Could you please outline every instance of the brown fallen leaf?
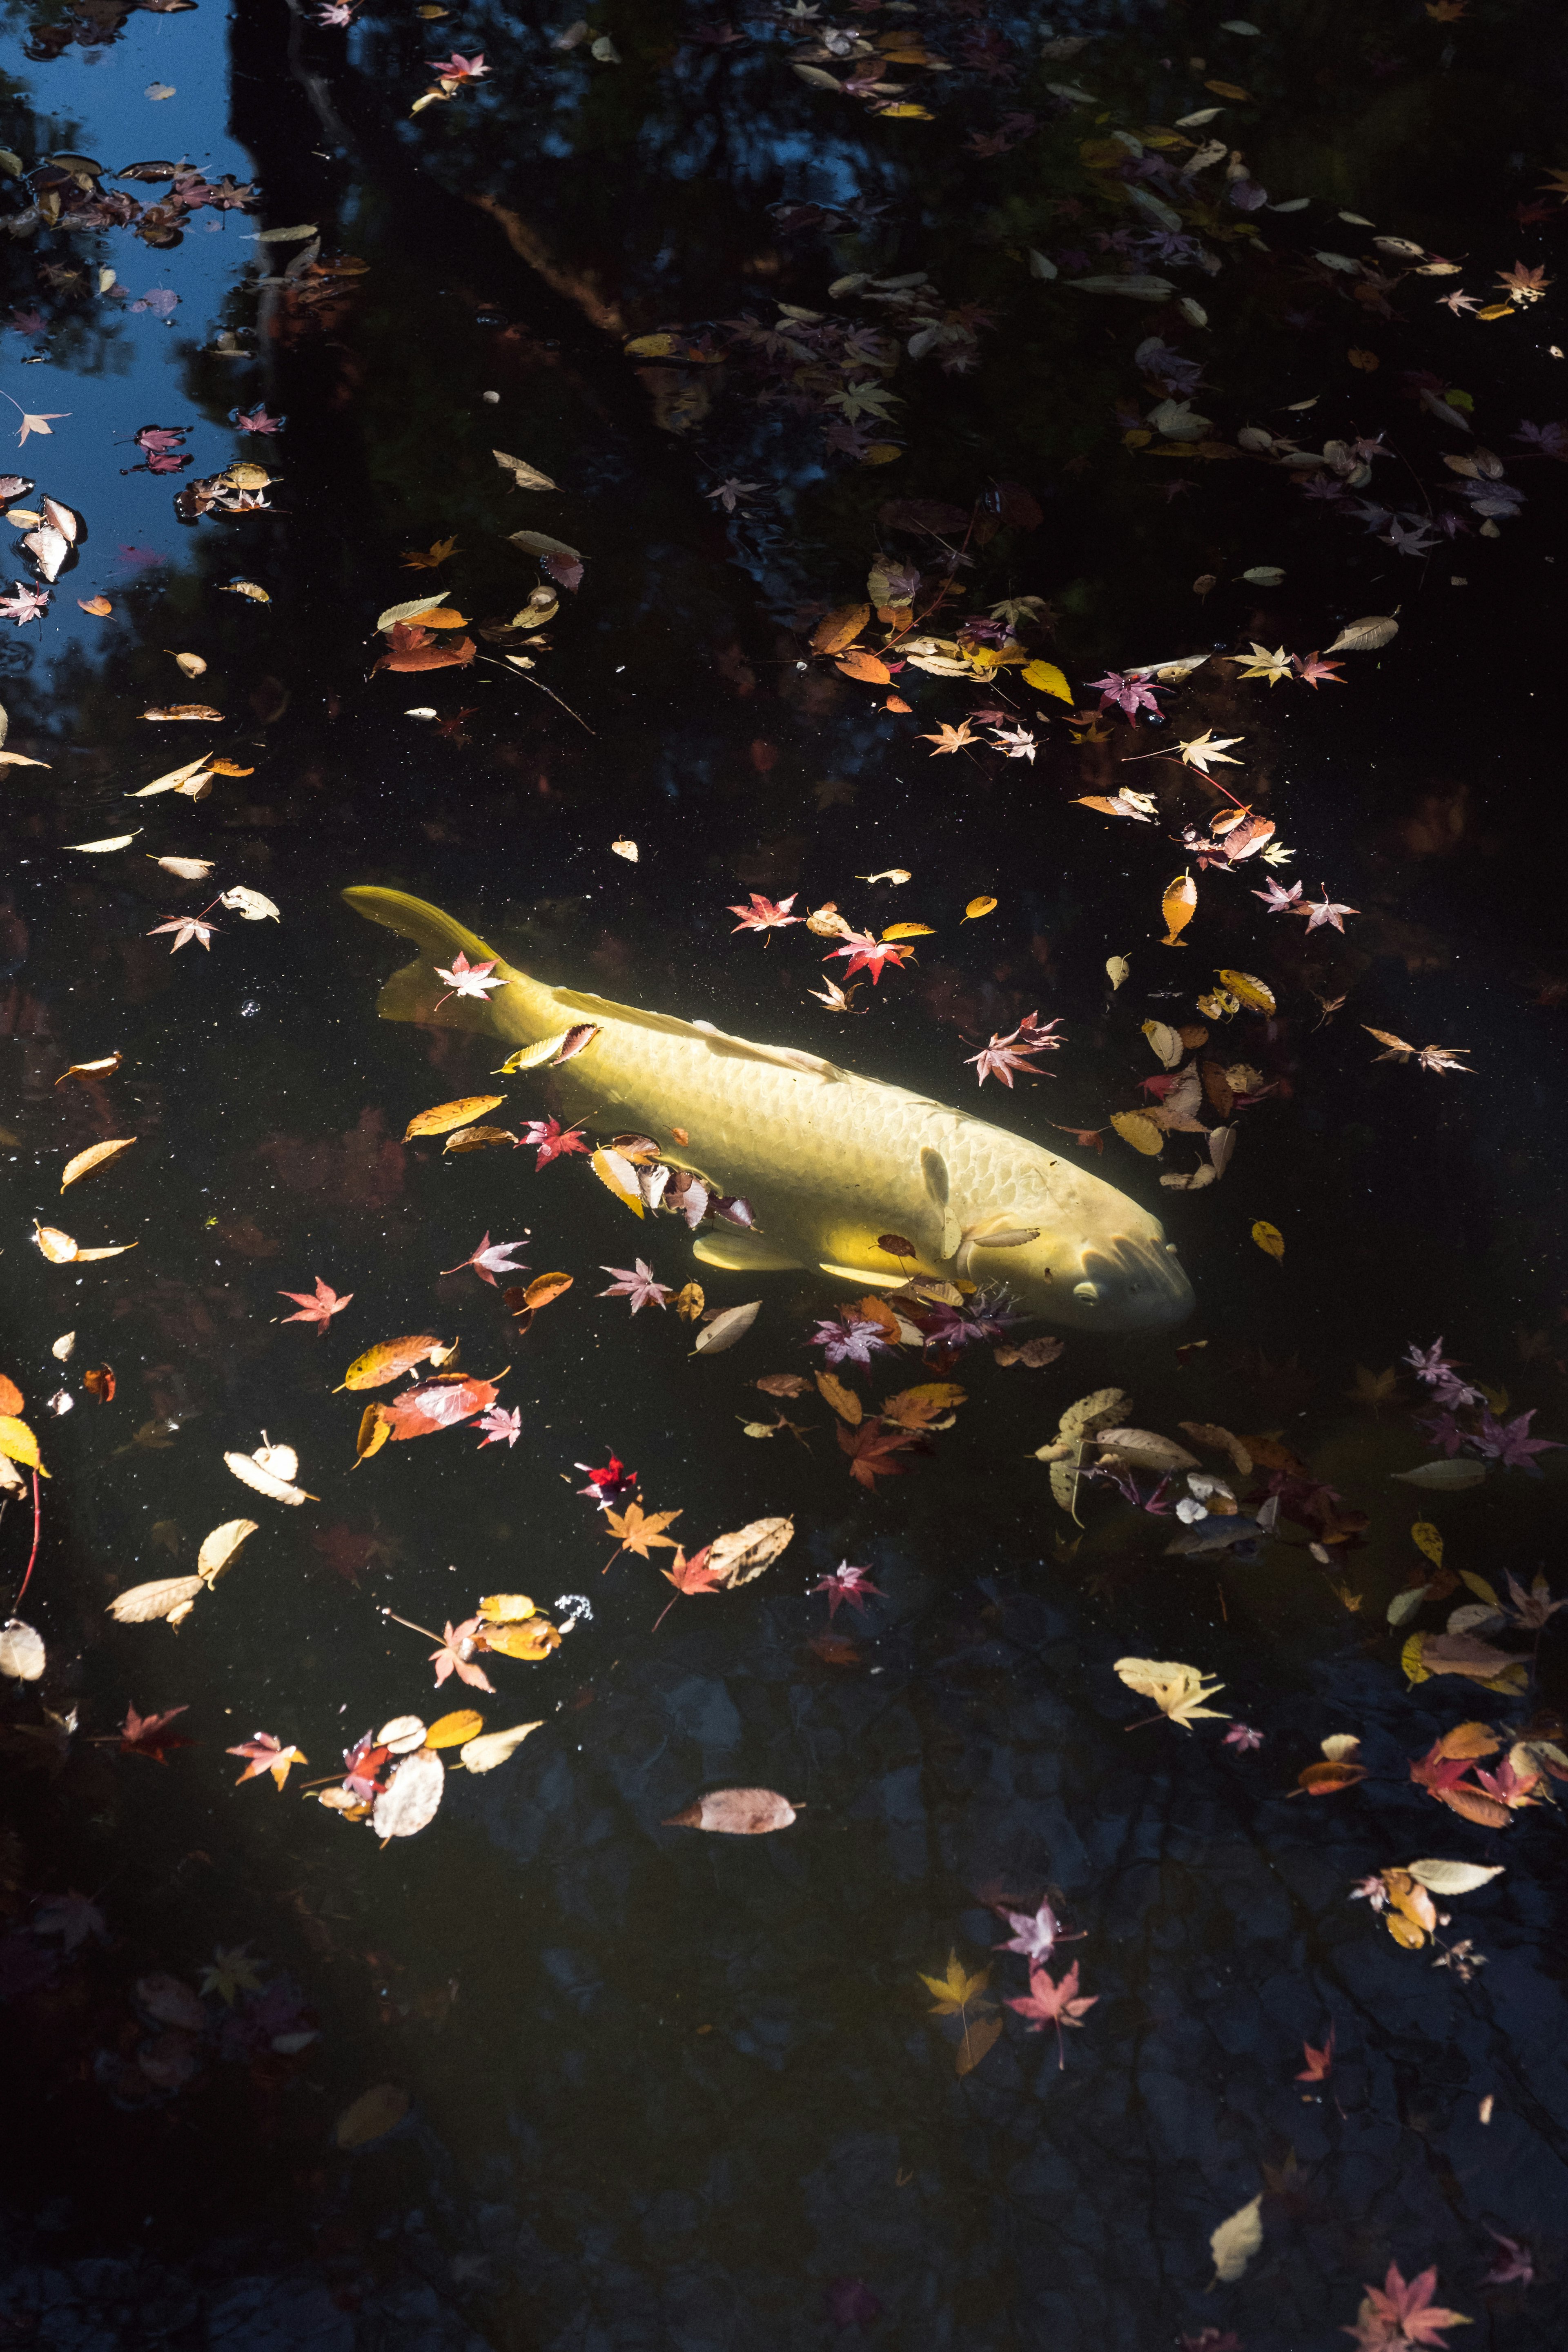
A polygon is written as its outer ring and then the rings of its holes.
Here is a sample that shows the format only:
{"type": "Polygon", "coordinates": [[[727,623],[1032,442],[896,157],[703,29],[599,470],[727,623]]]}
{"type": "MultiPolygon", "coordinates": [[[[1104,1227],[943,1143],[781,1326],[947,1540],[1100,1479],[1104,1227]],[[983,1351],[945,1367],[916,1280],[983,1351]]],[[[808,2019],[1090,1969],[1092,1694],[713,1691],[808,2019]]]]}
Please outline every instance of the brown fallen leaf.
{"type": "Polygon", "coordinates": [[[728,1834],[762,1834],[788,1826],[796,1819],[798,1809],[774,1790],[748,1788],[734,1788],[710,1792],[664,1822],[663,1826],[683,1826],[728,1834]]]}
{"type": "Polygon", "coordinates": [[[480,1118],[485,1113],[499,1107],[506,1098],[500,1095],[483,1095],[459,1098],[436,1106],[415,1116],[408,1123],[403,1139],[405,1142],[418,1137],[444,1134],[480,1118]]]}
{"type": "Polygon", "coordinates": [[[413,1370],[443,1345],[437,1337],[426,1334],[400,1338],[378,1344],[356,1359],[349,1368],[340,1387],[348,1390],[366,1390],[384,1386],[405,1371],[413,1370]]]}
{"type": "Polygon", "coordinates": [[[63,1172],[60,1189],[62,1192],[72,1184],[116,1159],[137,1140],[133,1136],[100,1142],[75,1155],[68,1163],[63,1172]]]}
{"type": "Polygon", "coordinates": [[[97,1079],[114,1074],[123,1064],[123,1053],[117,1052],[91,1062],[72,1065],[54,1081],[57,1087],[72,1078],[97,1079]]]}
{"type": "MultiPolygon", "coordinates": [[[[852,1426],[858,1426],[862,1421],[864,1409],[861,1399],[843,1381],[831,1372],[818,1370],[815,1375],[816,1385],[821,1395],[841,1420],[852,1426]]],[[[757,1384],[760,1388],[767,1384],[760,1381],[757,1384]]]]}

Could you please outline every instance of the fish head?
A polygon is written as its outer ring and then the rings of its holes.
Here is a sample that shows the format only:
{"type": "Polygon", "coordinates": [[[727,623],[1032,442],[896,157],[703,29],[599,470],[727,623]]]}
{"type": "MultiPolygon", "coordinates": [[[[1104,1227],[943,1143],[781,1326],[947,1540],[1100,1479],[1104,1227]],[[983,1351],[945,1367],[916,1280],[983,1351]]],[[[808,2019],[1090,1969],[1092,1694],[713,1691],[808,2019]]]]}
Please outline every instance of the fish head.
{"type": "Polygon", "coordinates": [[[1020,1309],[1061,1328],[1127,1332],[1155,1330],[1176,1324],[1190,1315],[1194,1304],[1193,1289],[1159,1219],[1109,1183],[1058,1162],[1049,1192],[1037,1210],[1014,1213],[1013,1223],[1038,1227],[1033,1239],[1016,1246],[987,1249],[984,1236],[977,1237],[968,1254],[968,1276],[981,1284],[1005,1284],[1020,1309]]]}

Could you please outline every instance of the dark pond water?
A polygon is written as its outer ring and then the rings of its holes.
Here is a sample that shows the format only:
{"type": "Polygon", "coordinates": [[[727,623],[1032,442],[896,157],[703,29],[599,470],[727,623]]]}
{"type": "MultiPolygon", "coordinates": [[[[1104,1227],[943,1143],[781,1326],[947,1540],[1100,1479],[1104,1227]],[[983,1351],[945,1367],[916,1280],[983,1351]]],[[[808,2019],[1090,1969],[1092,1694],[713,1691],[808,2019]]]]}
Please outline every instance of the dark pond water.
{"type": "MultiPolygon", "coordinates": [[[[2,665],[7,766],[0,930],[5,1411],[26,1424],[0,1527],[7,1636],[0,1986],[7,2116],[0,2341],[26,2347],[902,2347],[990,2352],[1561,2344],[1568,2169],[1563,1944],[1564,1636],[1559,1434],[1568,1439],[1560,740],[1564,48],[1560,11],[1531,3],[988,10],[982,0],[801,9],[199,6],[13,0],[4,13],[4,384],[16,430],[2,665]],[[1196,1298],[1184,1322],[1131,1330],[1074,1300],[996,1328],[996,1285],[1031,1256],[954,1245],[1000,1199],[944,1221],[868,1091],[803,1082],[798,1131],[764,1126],[779,1063],[733,1057],[733,1101],[699,1112],[624,1043],[620,1110],[581,1063],[491,1079],[515,1037],[375,1017],[379,987],[415,951],[343,905],[355,884],[432,901],[526,974],[880,1078],[1045,1148],[1163,1220],[1196,1298]],[[509,1137],[584,1103],[589,1145],[644,1127],[760,1216],[798,1160],[828,1234],[859,1168],[862,1276],[700,1264],[677,1215],[637,1223],[579,1153],[539,1168],[509,1137]],[[406,1838],[321,1807],[360,1734],[473,1704],[488,1731],[539,1727],[493,1771],[448,1770],[435,1819],[406,1838]],[[721,1533],[788,1518],[792,1540],[754,1581],[687,1595],[616,1541],[584,1473],[616,1461],[694,1559],[721,1533]],[[353,1358],[405,1333],[460,1345],[395,1433],[357,1465],[353,1358]],[[542,1661],[472,1650],[437,1693],[420,1637],[519,1592],[565,1633],[542,1661]],[[207,1533],[245,1514],[257,1532],[183,1624],[115,1622],[115,1594],[195,1570],[207,1533]],[[668,1303],[595,1296],[635,1259],[756,1323],[722,1352],[668,1303]],[[776,1791],[798,1817],[754,1837],[668,1824],[726,1788],[776,1791]],[[1115,1663],[1201,1669],[1218,1715],[1165,1722],[1115,1663]],[[490,1149],[403,1137],[423,1109],[500,1091],[490,1149]],[[295,1453],[303,1502],[245,1491],[224,1462],[269,1443],[295,1453]],[[968,1060],[1036,1014],[1062,1027],[1005,1087],[968,1060]],[[832,917],[867,941],[908,922],[908,964],[851,975],[832,917]],[[305,1754],[280,1793],[224,1753],[263,1734],[305,1754]],[[504,1292],[558,1268],[574,1286],[521,1325],[504,1292]],[[871,1242],[922,1215],[912,1288],[871,1242]],[[524,1272],[487,1286],[465,1259],[521,1235],[524,1272]],[[322,1329],[279,1318],[321,1279],[342,1303],[322,1329]],[[734,931],[753,892],[816,927],[734,931]],[[59,1192],[76,1154],[130,1135],[134,1148],[59,1192]],[[1173,949],[1160,902],[1184,875],[1197,900],[1173,949]],[[1361,1739],[1329,1794],[1322,1741],[1361,1739]]],[[[451,1747],[364,1763],[361,1797],[431,1777],[451,1747]]]]}

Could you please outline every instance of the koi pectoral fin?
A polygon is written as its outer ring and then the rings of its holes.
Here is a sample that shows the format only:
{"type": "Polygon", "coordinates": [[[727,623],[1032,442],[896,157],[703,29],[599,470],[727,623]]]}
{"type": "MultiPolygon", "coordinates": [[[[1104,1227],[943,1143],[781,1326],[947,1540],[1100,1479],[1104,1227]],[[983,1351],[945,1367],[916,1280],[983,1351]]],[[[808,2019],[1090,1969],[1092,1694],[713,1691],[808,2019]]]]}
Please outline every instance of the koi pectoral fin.
{"type": "Polygon", "coordinates": [[[820,1261],[819,1271],[832,1278],[844,1280],[858,1286],[892,1289],[900,1289],[910,1277],[908,1271],[890,1272],[881,1269],[876,1270],[829,1261],[820,1261]]]}
{"type": "Polygon", "coordinates": [[[720,1270],[752,1273],[803,1269],[803,1262],[772,1246],[763,1237],[739,1233],[702,1236],[694,1244],[694,1256],[700,1262],[720,1270]]]}

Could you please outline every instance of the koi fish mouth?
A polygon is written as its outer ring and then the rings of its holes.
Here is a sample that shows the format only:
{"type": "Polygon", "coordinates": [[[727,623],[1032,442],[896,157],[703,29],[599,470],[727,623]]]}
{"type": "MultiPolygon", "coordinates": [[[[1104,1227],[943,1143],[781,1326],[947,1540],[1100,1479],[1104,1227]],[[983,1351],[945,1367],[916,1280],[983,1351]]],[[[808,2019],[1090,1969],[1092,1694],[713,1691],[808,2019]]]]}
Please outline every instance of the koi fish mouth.
{"type": "Polygon", "coordinates": [[[1087,1245],[1082,1252],[1082,1273],[1069,1294],[1079,1313],[1072,1318],[1085,1326],[1099,1325],[1126,1331],[1160,1329],[1180,1322],[1192,1312],[1195,1297],[1176,1256],[1174,1244],[1118,1236],[1105,1243],[1087,1245]]]}

